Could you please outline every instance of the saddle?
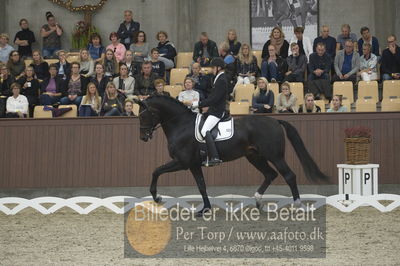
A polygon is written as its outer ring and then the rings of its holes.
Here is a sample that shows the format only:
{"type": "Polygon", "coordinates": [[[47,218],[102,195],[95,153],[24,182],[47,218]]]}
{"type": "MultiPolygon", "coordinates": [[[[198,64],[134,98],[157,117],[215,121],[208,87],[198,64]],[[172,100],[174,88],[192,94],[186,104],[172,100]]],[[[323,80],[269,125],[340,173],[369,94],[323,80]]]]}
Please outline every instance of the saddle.
{"type": "MultiPolygon", "coordinates": [[[[219,122],[210,132],[215,142],[223,141],[227,140],[233,137],[234,133],[234,122],[233,118],[229,115],[225,115],[219,122]]],[[[205,141],[202,135],[201,134],[201,130],[204,124],[207,117],[207,115],[205,114],[197,114],[195,125],[195,137],[197,141],[201,143],[205,143],[205,141]]]]}

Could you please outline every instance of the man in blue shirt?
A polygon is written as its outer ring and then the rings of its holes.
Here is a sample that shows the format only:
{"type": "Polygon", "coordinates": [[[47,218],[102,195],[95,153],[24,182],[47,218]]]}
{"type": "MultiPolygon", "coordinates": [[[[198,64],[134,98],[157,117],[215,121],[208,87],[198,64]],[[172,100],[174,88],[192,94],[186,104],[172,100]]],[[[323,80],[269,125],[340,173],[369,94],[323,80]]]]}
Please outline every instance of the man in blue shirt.
{"type": "Polygon", "coordinates": [[[335,58],[334,66],[336,74],[335,73],[334,81],[351,81],[355,83],[357,78],[356,75],[359,70],[360,66],[360,59],[359,54],[354,51],[354,44],[352,40],[346,40],[345,43],[344,50],[340,50],[337,54],[335,58]]]}
{"type": "Polygon", "coordinates": [[[324,25],[321,29],[321,36],[317,37],[314,41],[313,45],[313,49],[314,53],[318,52],[316,50],[318,44],[320,43],[324,43],[325,45],[326,53],[331,57],[332,61],[333,61],[336,55],[336,39],[333,37],[329,36],[329,34],[330,30],[328,26],[324,25]]]}

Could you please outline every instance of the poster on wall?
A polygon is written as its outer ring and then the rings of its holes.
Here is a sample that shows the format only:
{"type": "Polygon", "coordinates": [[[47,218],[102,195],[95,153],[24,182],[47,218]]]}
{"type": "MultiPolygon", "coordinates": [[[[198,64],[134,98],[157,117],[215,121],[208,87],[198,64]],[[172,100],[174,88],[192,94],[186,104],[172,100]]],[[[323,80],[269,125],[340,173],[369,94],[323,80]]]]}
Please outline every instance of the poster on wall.
{"type": "Polygon", "coordinates": [[[281,27],[285,35],[285,38],[288,42],[294,35],[294,28],[300,26],[305,27],[304,35],[308,37],[313,41],[318,36],[319,0],[250,0],[251,24],[251,40],[253,50],[262,50],[263,46],[267,41],[273,28],[277,26],[281,27]]]}

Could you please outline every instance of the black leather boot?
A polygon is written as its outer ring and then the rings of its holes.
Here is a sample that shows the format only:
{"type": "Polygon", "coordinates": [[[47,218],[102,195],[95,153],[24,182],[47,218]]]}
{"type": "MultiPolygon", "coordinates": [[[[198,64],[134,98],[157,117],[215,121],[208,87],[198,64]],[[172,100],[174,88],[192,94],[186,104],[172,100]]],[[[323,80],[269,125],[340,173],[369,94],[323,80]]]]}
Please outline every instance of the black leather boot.
{"type": "Polygon", "coordinates": [[[219,159],[219,156],[216,148],[215,143],[209,131],[207,131],[205,138],[206,143],[207,147],[209,161],[203,162],[203,165],[210,167],[218,165],[223,162],[219,159]]]}

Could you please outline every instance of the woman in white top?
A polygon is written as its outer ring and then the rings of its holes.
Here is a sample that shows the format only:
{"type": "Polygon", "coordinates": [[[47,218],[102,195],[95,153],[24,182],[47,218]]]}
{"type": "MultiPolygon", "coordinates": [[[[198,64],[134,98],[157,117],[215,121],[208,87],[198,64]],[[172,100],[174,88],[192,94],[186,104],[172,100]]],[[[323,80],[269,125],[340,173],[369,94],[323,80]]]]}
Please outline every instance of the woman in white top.
{"type": "Polygon", "coordinates": [[[97,89],[95,84],[92,82],[90,82],[87,87],[87,92],[85,96],[83,96],[79,110],[79,116],[83,117],[98,116],[99,116],[100,109],[101,105],[101,97],[100,97],[97,89]]]}
{"type": "Polygon", "coordinates": [[[297,100],[296,96],[290,91],[290,85],[288,82],[284,82],[281,86],[281,91],[282,91],[278,96],[276,108],[279,113],[298,113],[298,108],[297,103],[296,105],[297,100]]]}
{"type": "MultiPolygon", "coordinates": [[[[178,100],[188,107],[190,109],[193,103],[200,100],[200,93],[194,90],[195,82],[191,77],[186,77],[184,81],[184,84],[185,90],[179,93],[178,100]]],[[[200,111],[198,110],[200,109],[196,108],[192,110],[197,113],[200,111]]]]}
{"type": "Polygon", "coordinates": [[[121,95],[125,98],[133,99],[133,95],[135,84],[135,79],[132,77],[128,75],[128,68],[126,64],[122,63],[119,70],[120,76],[115,78],[114,78],[113,82],[120,96],[121,95]]]}
{"type": "Polygon", "coordinates": [[[370,43],[365,42],[363,45],[362,49],[363,51],[363,55],[360,59],[360,72],[357,74],[362,77],[360,78],[364,81],[371,81],[376,80],[378,79],[377,70],[377,66],[378,60],[377,56],[372,53],[371,51],[372,47],[370,43]]]}
{"type": "Polygon", "coordinates": [[[90,77],[94,75],[94,62],[91,57],[88,50],[84,48],[80,50],[79,63],[80,61],[80,74],[86,77],[90,77]]]}
{"type": "Polygon", "coordinates": [[[6,104],[6,117],[9,118],[22,118],[27,117],[29,104],[27,98],[23,95],[20,94],[21,86],[19,83],[12,83],[10,87],[11,90],[13,95],[8,98],[6,104]]]}
{"type": "MultiPolygon", "coordinates": [[[[301,55],[304,51],[304,53],[307,59],[307,63],[309,61],[309,57],[313,52],[313,47],[311,41],[308,37],[304,36],[304,28],[302,27],[296,27],[294,30],[294,35],[291,39],[289,43],[290,44],[295,43],[299,44],[300,52],[301,55]]],[[[292,55],[292,52],[290,47],[289,46],[288,54],[289,56],[292,55]]]]}

